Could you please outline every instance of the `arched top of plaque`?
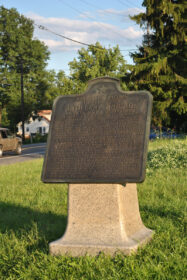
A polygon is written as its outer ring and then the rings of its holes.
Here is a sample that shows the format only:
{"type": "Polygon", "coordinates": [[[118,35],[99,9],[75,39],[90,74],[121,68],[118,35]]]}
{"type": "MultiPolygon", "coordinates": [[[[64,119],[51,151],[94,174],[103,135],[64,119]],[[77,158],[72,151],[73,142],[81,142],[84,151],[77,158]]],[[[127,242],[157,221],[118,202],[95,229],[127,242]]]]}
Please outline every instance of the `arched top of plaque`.
{"type": "Polygon", "coordinates": [[[123,92],[120,87],[120,80],[116,78],[106,76],[104,77],[100,77],[93,79],[89,81],[88,82],[88,89],[87,87],[86,93],[88,92],[89,94],[89,90],[92,86],[101,82],[102,83],[111,83],[111,82],[116,85],[116,86],[120,92],[123,92]]]}
{"type": "Polygon", "coordinates": [[[113,183],[142,182],[145,177],[145,167],[147,155],[147,148],[149,136],[152,104],[152,95],[146,91],[124,92],[120,87],[119,79],[107,77],[92,79],[88,84],[87,90],[82,95],[73,95],[61,96],[56,99],[54,103],[46,153],[43,167],[42,178],[43,182],[100,183],[113,183]]]}

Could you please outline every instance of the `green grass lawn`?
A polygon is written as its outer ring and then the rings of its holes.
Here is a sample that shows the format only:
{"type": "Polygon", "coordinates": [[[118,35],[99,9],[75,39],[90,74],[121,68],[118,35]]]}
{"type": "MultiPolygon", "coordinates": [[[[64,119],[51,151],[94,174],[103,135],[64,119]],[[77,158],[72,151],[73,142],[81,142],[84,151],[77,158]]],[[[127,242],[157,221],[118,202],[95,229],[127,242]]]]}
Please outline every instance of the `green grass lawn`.
{"type": "Polygon", "coordinates": [[[145,225],[155,231],[155,235],[150,243],[138,250],[137,254],[127,256],[120,254],[113,258],[101,254],[97,257],[83,257],[77,258],[61,256],[55,257],[49,255],[48,243],[61,237],[66,227],[67,213],[67,184],[43,184],[40,179],[42,164],[42,159],[8,166],[0,166],[0,280],[9,279],[23,279],[27,280],[34,279],[47,279],[51,280],[55,279],[133,279],[146,280],[150,279],[169,280],[187,280],[187,270],[186,254],[187,248],[185,222],[187,180],[187,140],[158,140],[150,143],[147,167],[147,176],[145,182],[138,185],[138,192],[141,216],[145,225]]]}

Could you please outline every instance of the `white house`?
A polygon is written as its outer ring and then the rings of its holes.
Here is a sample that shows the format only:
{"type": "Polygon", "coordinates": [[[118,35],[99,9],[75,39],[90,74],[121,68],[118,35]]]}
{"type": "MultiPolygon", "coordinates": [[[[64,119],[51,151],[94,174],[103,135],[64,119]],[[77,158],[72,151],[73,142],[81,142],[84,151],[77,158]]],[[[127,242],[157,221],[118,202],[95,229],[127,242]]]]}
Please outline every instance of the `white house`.
{"type": "MultiPolygon", "coordinates": [[[[37,133],[38,133],[42,135],[47,134],[49,130],[49,125],[50,123],[52,110],[40,110],[42,111],[38,111],[36,115],[33,114],[33,115],[29,120],[28,122],[25,122],[25,137],[29,139],[30,135],[34,135],[37,133]]],[[[19,135],[22,135],[22,122],[19,122],[17,125],[19,135]]]]}

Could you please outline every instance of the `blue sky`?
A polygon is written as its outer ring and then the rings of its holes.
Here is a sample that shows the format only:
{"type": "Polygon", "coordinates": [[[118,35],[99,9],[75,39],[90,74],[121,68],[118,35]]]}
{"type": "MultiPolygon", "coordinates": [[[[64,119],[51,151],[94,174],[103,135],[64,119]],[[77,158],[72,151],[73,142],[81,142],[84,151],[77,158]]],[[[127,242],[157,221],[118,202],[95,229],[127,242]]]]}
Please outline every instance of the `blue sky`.
{"type": "MultiPolygon", "coordinates": [[[[143,32],[134,22],[129,19],[128,14],[133,15],[145,10],[141,5],[142,0],[94,0],[24,0],[0,0],[0,4],[8,8],[14,7],[20,13],[34,20],[36,24],[45,26],[45,27],[54,32],[84,43],[92,44],[98,41],[105,47],[110,47],[115,46],[118,44],[127,63],[133,63],[129,56],[129,49],[135,49],[141,44],[143,32]]],[[[35,27],[35,31],[34,36],[42,41],[48,46],[51,53],[48,63],[48,69],[63,70],[68,74],[69,72],[69,68],[68,63],[77,57],[77,50],[84,46],[77,44],[48,32],[35,27]]]]}

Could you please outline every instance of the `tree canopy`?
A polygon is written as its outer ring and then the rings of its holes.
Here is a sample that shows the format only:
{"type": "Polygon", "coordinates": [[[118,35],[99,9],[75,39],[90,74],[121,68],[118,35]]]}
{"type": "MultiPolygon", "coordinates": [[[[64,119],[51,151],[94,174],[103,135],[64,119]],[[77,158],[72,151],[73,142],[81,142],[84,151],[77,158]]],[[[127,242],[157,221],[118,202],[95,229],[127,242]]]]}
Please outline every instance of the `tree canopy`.
{"type": "Polygon", "coordinates": [[[89,80],[97,77],[106,76],[116,77],[121,79],[122,88],[126,90],[130,89],[137,90],[147,89],[151,92],[154,98],[152,124],[160,127],[165,126],[179,130],[187,131],[187,73],[186,69],[187,55],[187,39],[186,34],[187,26],[185,0],[144,0],[143,5],[147,11],[132,17],[130,17],[146,31],[142,44],[137,51],[131,54],[134,61],[135,65],[129,67],[121,54],[118,46],[114,47],[105,48],[98,42],[94,45],[78,50],[78,57],[69,63],[70,69],[70,73],[68,77],[62,70],[57,73],[53,70],[47,71],[46,67],[49,56],[49,52],[46,46],[40,41],[33,38],[34,26],[33,21],[18,13],[16,9],[7,9],[0,5],[0,106],[3,112],[2,119],[3,124],[13,128],[21,119],[21,88],[24,88],[24,118],[25,120],[30,116],[31,112],[43,109],[51,109],[54,99],[59,95],[75,94],[83,92],[89,80]],[[21,85],[21,76],[23,84],[21,85]]]}
{"type": "Polygon", "coordinates": [[[24,75],[25,106],[25,114],[24,119],[27,119],[34,107],[34,103],[36,98],[35,93],[35,85],[37,84],[38,80],[37,74],[44,70],[49,54],[47,47],[43,43],[36,39],[33,39],[34,26],[31,20],[18,13],[16,9],[7,9],[2,6],[0,8],[0,104],[4,111],[6,110],[11,120],[12,126],[15,126],[16,122],[21,120],[20,108],[21,104],[20,90],[20,72],[24,75]]]}
{"type": "Polygon", "coordinates": [[[97,77],[105,76],[116,77],[120,78],[120,77],[124,76],[128,68],[124,59],[120,51],[118,46],[111,48],[106,49],[98,42],[94,45],[90,46],[86,49],[82,47],[78,52],[78,59],[74,59],[73,61],[69,63],[70,67],[70,77],[74,82],[78,83],[77,88],[83,89],[88,81],[97,77]]]}
{"type": "Polygon", "coordinates": [[[154,98],[153,115],[153,124],[161,127],[162,126],[176,127],[178,130],[183,129],[187,130],[186,116],[187,112],[186,94],[187,88],[187,76],[186,67],[187,58],[186,19],[185,0],[145,0],[142,5],[146,7],[146,12],[137,15],[131,18],[147,31],[142,44],[137,52],[131,54],[135,63],[133,70],[129,78],[130,82],[129,84],[130,88],[141,89],[147,89],[152,93],[154,98]]]}

